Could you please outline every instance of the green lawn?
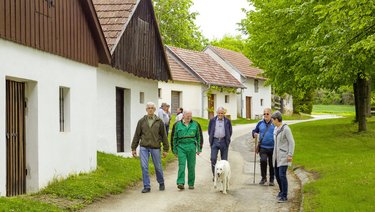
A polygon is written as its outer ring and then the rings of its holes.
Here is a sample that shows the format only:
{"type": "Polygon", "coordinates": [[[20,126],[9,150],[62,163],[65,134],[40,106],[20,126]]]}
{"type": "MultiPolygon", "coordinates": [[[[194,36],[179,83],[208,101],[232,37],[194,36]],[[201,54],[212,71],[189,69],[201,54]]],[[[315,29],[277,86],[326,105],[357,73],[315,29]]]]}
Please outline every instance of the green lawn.
{"type": "Polygon", "coordinates": [[[357,133],[357,125],[352,122],[353,117],[347,117],[347,118],[316,121],[297,124],[291,126],[296,142],[296,147],[294,161],[294,165],[298,165],[302,166],[307,170],[315,173],[318,178],[316,181],[308,184],[304,187],[304,211],[375,211],[375,118],[368,119],[368,127],[369,131],[364,133],[357,133]]]}
{"type": "Polygon", "coordinates": [[[313,105],[313,109],[312,114],[333,114],[347,116],[354,116],[355,114],[355,109],[353,105],[313,105]]]}

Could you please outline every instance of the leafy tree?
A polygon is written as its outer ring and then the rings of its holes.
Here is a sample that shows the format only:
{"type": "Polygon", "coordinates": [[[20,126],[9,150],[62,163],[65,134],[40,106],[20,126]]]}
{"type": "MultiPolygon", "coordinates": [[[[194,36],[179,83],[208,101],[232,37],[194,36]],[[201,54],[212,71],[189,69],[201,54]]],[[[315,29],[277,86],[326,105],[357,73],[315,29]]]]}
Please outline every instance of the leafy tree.
{"type": "Polygon", "coordinates": [[[158,18],[159,27],[163,40],[166,45],[171,45],[177,47],[196,50],[202,50],[207,43],[208,42],[194,22],[198,13],[194,12],[190,12],[189,10],[193,3],[192,0],[153,0],[154,8],[157,20],[158,18]]]}
{"type": "Polygon", "coordinates": [[[227,34],[221,39],[215,39],[210,42],[211,45],[219,47],[226,49],[232,50],[238,52],[243,52],[245,45],[245,40],[240,36],[242,35],[232,36],[227,34]]]}
{"type": "Polygon", "coordinates": [[[357,119],[359,123],[358,131],[366,131],[365,107],[370,101],[368,89],[370,76],[374,75],[375,31],[375,2],[371,0],[335,0],[331,1],[317,0],[304,1],[300,0],[278,0],[272,1],[252,0],[256,10],[247,12],[247,18],[241,21],[242,30],[250,35],[247,47],[254,64],[265,70],[266,75],[279,93],[288,92],[301,99],[319,87],[331,89],[336,89],[343,85],[353,85],[356,102],[357,119]]]}

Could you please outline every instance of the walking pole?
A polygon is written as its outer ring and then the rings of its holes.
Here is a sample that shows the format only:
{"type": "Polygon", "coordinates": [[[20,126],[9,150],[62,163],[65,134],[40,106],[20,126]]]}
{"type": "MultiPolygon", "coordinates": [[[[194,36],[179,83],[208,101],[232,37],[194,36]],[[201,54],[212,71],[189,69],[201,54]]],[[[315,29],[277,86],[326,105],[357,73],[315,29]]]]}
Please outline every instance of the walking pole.
{"type": "Polygon", "coordinates": [[[254,148],[255,146],[254,151],[254,171],[253,184],[255,184],[255,178],[256,164],[256,157],[257,151],[256,153],[257,149],[258,136],[255,136],[254,143],[254,148]]]}

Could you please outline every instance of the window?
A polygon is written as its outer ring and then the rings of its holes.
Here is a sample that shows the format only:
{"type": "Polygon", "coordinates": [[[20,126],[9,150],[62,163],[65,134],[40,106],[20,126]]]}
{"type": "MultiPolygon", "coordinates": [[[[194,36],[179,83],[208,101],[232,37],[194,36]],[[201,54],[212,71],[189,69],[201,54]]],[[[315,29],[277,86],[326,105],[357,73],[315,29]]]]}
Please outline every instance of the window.
{"type": "Polygon", "coordinates": [[[254,82],[254,92],[257,93],[258,93],[259,87],[258,83],[259,85],[259,83],[257,79],[255,79],[254,82]]]}
{"type": "Polygon", "coordinates": [[[158,97],[159,99],[162,98],[161,92],[161,88],[158,88],[158,97]]]}
{"type": "Polygon", "coordinates": [[[60,132],[65,132],[69,131],[70,125],[70,89],[65,87],[59,87],[59,120],[60,132]]]}
{"type": "Polygon", "coordinates": [[[263,106],[263,99],[260,99],[260,106],[263,106]]]}
{"type": "Polygon", "coordinates": [[[225,95],[225,103],[229,103],[229,95],[225,95]]]}
{"type": "Polygon", "coordinates": [[[140,92],[140,104],[144,104],[144,92],[140,92]]]}

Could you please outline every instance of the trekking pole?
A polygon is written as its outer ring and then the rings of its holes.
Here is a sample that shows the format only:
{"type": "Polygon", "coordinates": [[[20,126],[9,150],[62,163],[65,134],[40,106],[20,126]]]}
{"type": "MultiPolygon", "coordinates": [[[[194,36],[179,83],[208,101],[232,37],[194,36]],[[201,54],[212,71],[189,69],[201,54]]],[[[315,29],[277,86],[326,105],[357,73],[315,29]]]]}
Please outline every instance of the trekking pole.
{"type": "Polygon", "coordinates": [[[253,184],[255,184],[255,178],[256,164],[256,160],[257,148],[258,136],[255,136],[254,143],[254,148],[255,146],[254,151],[254,171],[253,184]]]}

